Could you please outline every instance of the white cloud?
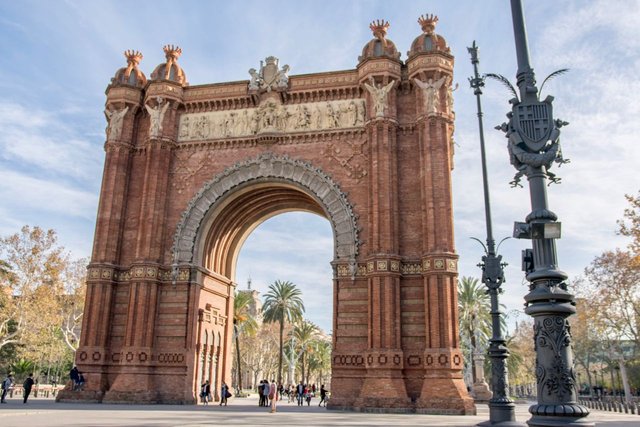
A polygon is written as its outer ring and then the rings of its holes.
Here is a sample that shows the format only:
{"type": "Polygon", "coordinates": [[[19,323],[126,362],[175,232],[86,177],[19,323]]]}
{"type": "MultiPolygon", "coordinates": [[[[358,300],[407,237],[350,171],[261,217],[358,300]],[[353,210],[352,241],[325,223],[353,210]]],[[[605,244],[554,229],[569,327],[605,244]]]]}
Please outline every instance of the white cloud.
{"type": "Polygon", "coordinates": [[[100,169],[103,150],[90,143],[85,139],[79,138],[74,129],[69,127],[62,117],[36,108],[28,108],[19,104],[0,102],[0,126],[4,130],[0,135],[0,158],[6,161],[11,168],[30,165],[32,173],[38,171],[44,171],[59,176],[77,179],[95,179],[96,171],[100,169]]]}

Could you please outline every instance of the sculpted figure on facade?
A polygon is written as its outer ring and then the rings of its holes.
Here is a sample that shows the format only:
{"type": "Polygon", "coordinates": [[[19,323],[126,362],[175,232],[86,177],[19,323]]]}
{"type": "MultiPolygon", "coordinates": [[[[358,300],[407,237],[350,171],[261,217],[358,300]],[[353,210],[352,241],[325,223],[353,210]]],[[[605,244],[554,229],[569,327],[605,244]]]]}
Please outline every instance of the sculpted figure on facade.
{"type": "Polygon", "coordinates": [[[278,73],[278,77],[277,86],[280,88],[287,88],[289,79],[288,74],[290,67],[288,64],[285,64],[282,69],[278,73]]]}
{"type": "Polygon", "coordinates": [[[167,102],[162,105],[164,101],[162,97],[157,97],[157,104],[154,108],[149,105],[144,105],[150,117],[150,126],[149,133],[151,137],[157,137],[161,135],[163,129],[162,124],[164,116],[170,104],[167,102]]]}
{"type": "Polygon", "coordinates": [[[245,135],[248,134],[249,126],[249,120],[250,122],[247,109],[242,112],[243,113],[238,115],[238,118],[236,122],[236,126],[234,134],[237,136],[241,135],[245,135]]]}
{"type": "Polygon", "coordinates": [[[298,106],[296,109],[296,113],[297,117],[296,126],[297,129],[308,129],[310,125],[311,121],[311,116],[307,107],[305,106],[298,106]]]}
{"type": "Polygon", "coordinates": [[[203,115],[196,119],[196,120],[193,126],[193,136],[197,138],[206,138],[208,135],[208,124],[206,116],[203,115]]]}
{"type": "Polygon", "coordinates": [[[190,121],[188,115],[187,117],[186,115],[182,121],[179,132],[179,138],[181,139],[185,139],[189,137],[190,135],[190,130],[191,126],[190,121]]]}
{"type": "Polygon", "coordinates": [[[235,128],[235,118],[236,114],[234,112],[230,112],[225,118],[224,132],[224,136],[230,136],[232,135],[235,128]]]}
{"type": "Polygon", "coordinates": [[[252,68],[249,71],[251,78],[248,88],[251,91],[264,91],[269,92],[274,89],[287,89],[289,80],[288,73],[290,70],[290,66],[286,64],[280,70],[279,65],[279,59],[270,55],[264,62],[260,60],[260,70],[258,71],[252,68]]]}
{"type": "Polygon", "coordinates": [[[316,105],[315,109],[313,111],[312,124],[315,128],[316,129],[322,129],[323,125],[323,115],[321,110],[320,110],[319,106],[316,105]]]}
{"type": "Polygon", "coordinates": [[[340,114],[338,110],[336,110],[332,107],[331,103],[327,102],[326,110],[327,128],[336,128],[340,127],[340,122],[339,118],[340,114]]]}
{"type": "Polygon", "coordinates": [[[457,82],[454,88],[453,83],[453,79],[451,78],[447,78],[447,84],[446,82],[447,92],[447,106],[449,113],[453,114],[454,112],[454,101],[453,92],[457,90],[459,86],[457,82]]]}
{"type": "Polygon", "coordinates": [[[111,111],[106,108],[104,112],[108,120],[108,125],[107,132],[109,140],[115,140],[119,139],[122,131],[123,121],[126,114],[129,108],[127,105],[123,109],[111,111]]]}
{"type": "Polygon", "coordinates": [[[357,106],[357,113],[356,126],[360,126],[364,125],[365,121],[365,108],[363,103],[359,103],[355,106],[357,106]]]}
{"type": "Polygon", "coordinates": [[[213,139],[231,137],[242,137],[257,134],[261,132],[287,132],[347,128],[362,126],[364,122],[365,107],[363,99],[329,101],[321,103],[315,103],[292,105],[283,105],[272,99],[267,99],[257,108],[229,111],[218,111],[182,114],[178,134],[179,141],[213,139]]]}
{"type": "Polygon", "coordinates": [[[251,117],[250,122],[250,130],[251,134],[257,134],[258,130],[259,130],[260,120],[259,114],[255,111],[254,111],[251,117]]]}
{"type": "Polygon", "coordinates": [[[250,70],[249,68],[249,74],[251,75],[251,79],[249,85],[249,90],[258,90],[263,83],[262,79],[255,68],[251,68],[250,70]]]}
{"type": "Polygon", "coordinates": [[[346,126],[349,127],[355,126],[357,123],[358,113],[358,109],[354,101],[352,100],[347,107],[344,116],[346,120],[346,126]]]}
{"type": "Polygon", "coordinates": [[[391,90],[395,84],[395,81],[392,81],[385,86],[380,83],[376,85],[372,76],[370,79],[371,84],[365,83],[364,84],[365,87],[371,95],[374,103],[374,109],[377,117],[384,117],[384,111],[388,106],[388,94],[391,90]]]}
{"type": "Polygon", "coordinates": [[[444,82],[446,78],[446,76],[434,82],[432,78],[429,78],[427,82],[423,82],[415,77],[414,79],[415,83],[421,88],[423,93],[425,110],[426,114],[430,115],[434,115],[439,111],[440,107],[440,89],[444,82]]]}

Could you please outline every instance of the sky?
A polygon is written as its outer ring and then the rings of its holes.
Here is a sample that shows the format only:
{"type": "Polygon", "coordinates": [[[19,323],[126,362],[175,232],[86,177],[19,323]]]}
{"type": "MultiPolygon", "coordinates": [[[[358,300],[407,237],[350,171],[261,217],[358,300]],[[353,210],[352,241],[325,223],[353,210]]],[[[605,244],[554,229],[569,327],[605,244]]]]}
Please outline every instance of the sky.
{"type": "MultiPolygon", "coordinates": [[[[516,62],[509,2],[493,0],[427,1],[347,1],[343,0],[251,1],[20,1],[0,0],[0,235],[13,234],[26,224],[55,229],[61,243],[76,257],[90,257],[104,156],[105,126],[104,91],[115,71],[126,64],[122,52],[133,48],[145,54],[140,67],[147,76],[164,59],[162,45],[178,44],[184,52],[179,60],[191,85],[249,79],[248,71],[270,54],[291,66],[291,75],[355,68],[363,46],[372,38],[368,23],[378,18],[390,21],[389,36],[405,59],[413,39],[421,33],[417,20],[422,13],[439,15],[436,32],[445,37],[456,59],[453,81],[461,86],[454,92],[456,117],[456,149],[453,181],[456,246],[460,259],[460,275],[478,277],[482,247],[470,237],[486,239],[475,97],[467,82],[473,71],[466,48],[475,39],[480,49],[480,72],[502,74],[515,82],[516,62]]],[[[531,59],[539,81],[558,68],[570,68],[570,72],[545,84],[543,96],[554,95],[554,116],[570,122],[561,135],[563,154],[572,162],[554,170],[563,182],[548,188],[549,205],[562,223],[562,238],[557,242],[559,267],[574,279],[601,252],[628,244],[614,232],[626,206],[624,194],[638,194],[637,163],[640,158],[640,119],[640,26],[640,2],[633,0],[602,1],[598,0],[524,1],[531,59]]],[[[291,280],[302,289],[308,317],[328,332],[331,328],[332,283],[330,263],[334,249],[329,221],[311,214],[291,213],[270,219],[253,232],[240,253],[236,280],[243,289],[251,276],[253,288],[264,293],[274,280],[291,280]]],[[[488,81],[482,98],[495,238],[511,236],[514,221],[523,221],[530,210],[528,189],[508,186],[516,170],[509,163],[505,136],[492,128],[505,121],[510,95],[497,83],[488,81]]],[[[521,313],[527,288],[520,266],[520,253],[531,242],[509,239],[499,249],[508,263],[503,301],[507,307],[510,325],[527,317],[521,313]]]]}

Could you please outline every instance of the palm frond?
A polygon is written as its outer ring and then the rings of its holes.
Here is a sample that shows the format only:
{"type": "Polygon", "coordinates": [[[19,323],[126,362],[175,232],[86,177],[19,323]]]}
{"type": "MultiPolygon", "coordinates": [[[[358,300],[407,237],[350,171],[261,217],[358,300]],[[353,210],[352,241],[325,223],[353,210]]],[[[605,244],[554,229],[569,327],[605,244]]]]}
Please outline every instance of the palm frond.
{"type": "Polygon", "coordinates": [[[568,68],[564,68],[553,72],[545,78],[540,87],[540,93],[542,93],[542,89],[547,81],[553,78],[564,74],[570,70],[568,68]]]}
{"type": "Polygon", "coordinates": [[[489,73],[484,75],[486,76],[484,77],[488,77],[496,80],[500,82],[506,87],[508,88],[508,89],[515,98],[519,98],[517,92],[515,88],[507,78],[503,76],[498,74],[489,73]]]}

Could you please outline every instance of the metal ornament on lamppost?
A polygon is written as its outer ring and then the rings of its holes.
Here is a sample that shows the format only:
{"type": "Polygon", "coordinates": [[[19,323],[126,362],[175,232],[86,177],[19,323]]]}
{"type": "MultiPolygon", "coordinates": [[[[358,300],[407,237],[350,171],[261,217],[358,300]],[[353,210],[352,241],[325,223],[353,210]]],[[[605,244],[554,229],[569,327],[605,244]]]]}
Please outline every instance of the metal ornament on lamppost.
{"type": "Polygon", "coordinates": [[[479,75],[478,68],[479,61],[477,45],[474,40],[472,47],[467,48],[474,68],[474,77],[469,79],[470,85],[476,95],[480,142],[484,197],[486,228],[487,236],[486,240],[485,253],[479,266],[482,270],[482,281],[487,287],[487,292],[490,296],[492,325],[492,335],[487,353],[491,362],[492,382],[492,396],[489,402],[490,419],[486,422],[480,423],[479,426],[525,426],[515,421],[515,404],[508,396],[508,379],[506,361],[509,355],[502,329],[502,312],[500,308],[498,295],[502,292],[501,286],[504,281],[504,263],[502,263],[502,256],[497,254],[495,242],[493,237],[491,212],[486,159],[481,101],[482,88],[485,80],[479,75]]]}
{"type": "MultiPolygon", "coordinates": [[[[528,293],[525,297],[526,313],[534,318],[534,340],[536,355],[537,403],[528,409],[532,416],[528,422],[528,426],[594,426],[585,418],[589,413],[587,408],[577,403],[577,391],[569,324],[567,318],[576,312],[574,296],[568,292],[566,283],[567,275],[558,269],[555,240],[560,237],[560,225],[555,214],[548,207],[546,188],[547,180],[558,183],[559,179],[548,170],[554,162],[561,164],[567,162],[562,159],[559,140],[560,128],[568,123],[552,118],[552,96],[540,101],[534,73],[530,63],[525,24],[521,0],[511,0],[512,15],[518,66],[517,77],[519,96],[506,78],[494,75],[510,87],[515,97],[511,99],[512,109],[507,115],[509,122],[496,127],[506,133],[511,162],[518,171],[512,184],[517,185],[523,175],[528,179],[532,209],[525,223],[515,222],[514,237],[532,239],[532,249],[523,250],[523,269],[530,284],[528,293]]],[[[560,74],[564,69],[549,76],[560,74]]]]}

